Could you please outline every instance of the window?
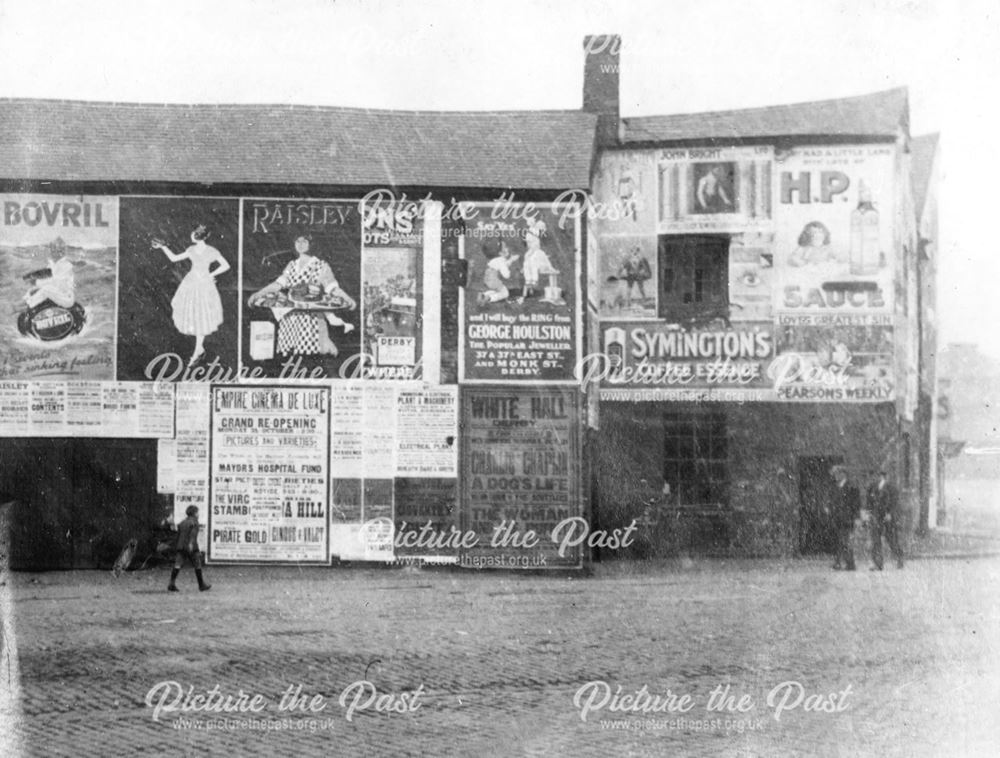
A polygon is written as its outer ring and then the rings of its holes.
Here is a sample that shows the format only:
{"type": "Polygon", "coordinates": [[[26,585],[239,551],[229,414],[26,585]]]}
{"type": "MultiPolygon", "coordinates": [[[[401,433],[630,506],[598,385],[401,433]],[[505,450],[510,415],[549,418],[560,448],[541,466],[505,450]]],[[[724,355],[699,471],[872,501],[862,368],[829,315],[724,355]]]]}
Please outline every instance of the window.
{"type": "Polygon", "coordinates": [[[718,318],[729,320],[728,275],[728,258],[730,239],[724,235],[662,235],[659,242],[660,296],[660,317],[673,321],[707,321],[718,318]]]}
{"type": "Polygon", "coordinates": [[[682,508],[718,508],[728,505],[729,497],[728,466],[728,439],[724,412],[700,410],[690,411],[669,411],[664,414],[664,479],[671,489],[672,502],[682,508]]]}

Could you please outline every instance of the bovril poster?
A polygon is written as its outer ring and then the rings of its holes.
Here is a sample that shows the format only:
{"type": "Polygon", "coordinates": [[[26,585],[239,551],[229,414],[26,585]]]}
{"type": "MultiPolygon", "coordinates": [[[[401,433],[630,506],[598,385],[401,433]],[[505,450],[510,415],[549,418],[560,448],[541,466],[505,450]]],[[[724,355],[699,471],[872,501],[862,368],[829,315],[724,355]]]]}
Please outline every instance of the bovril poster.
{"type": "Polygon", "coordinates": [[[118,201],[116,197],[80,195],[0,194],[0,351],[0,379],[56,379],[89,380],[114,379],[115,299],[118,244],[118,201]]]}

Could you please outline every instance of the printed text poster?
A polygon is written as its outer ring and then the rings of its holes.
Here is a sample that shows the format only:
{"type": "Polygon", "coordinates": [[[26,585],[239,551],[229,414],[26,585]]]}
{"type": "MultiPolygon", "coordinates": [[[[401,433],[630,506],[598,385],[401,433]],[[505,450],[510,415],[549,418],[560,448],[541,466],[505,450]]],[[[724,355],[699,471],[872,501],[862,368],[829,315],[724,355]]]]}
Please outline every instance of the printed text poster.
{"type": "Polygon", "coordinates": [[[210,482],[209,557],[216,561],[328,563],[327,514],[329,414],[329,389],[323,388],[217,386],[212,388],[212,428],[210,482]]]}
{"type": "Polygon", "coordinates": [[[500,568],[538,568],[579,565],[581,544],[567,545],[559,556],[562,539],[568,537],[570,542],[585,536],[581,531],[577,391],[573,389],[469,389],[463,394],[462,407],[464,436],[461,457],[461,477],[462,530],[477,535],[477,544],[463,555],[476,565],[500,568]],[[530,531],[537,536],[537,544],[518,546],[530,531]],[[568,532],[568,519],[577,519],[573,532],[568,532]]]}

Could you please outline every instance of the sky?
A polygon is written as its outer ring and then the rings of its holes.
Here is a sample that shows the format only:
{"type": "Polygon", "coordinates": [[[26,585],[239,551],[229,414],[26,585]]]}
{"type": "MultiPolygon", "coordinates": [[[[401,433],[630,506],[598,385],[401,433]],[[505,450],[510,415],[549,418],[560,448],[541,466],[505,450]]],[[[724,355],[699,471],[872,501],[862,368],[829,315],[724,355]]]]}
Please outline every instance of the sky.
{"type": "Polygon", "coordinates": [[[0,96],[131,102],[234,103],[284,103],[429,110],[575,109],[581,106],[584,35],[596,33],[620,33],[622,115],[627,116],[719,110],[850,96],[900,86],[909,87],[912,135],[941,132],[942,163],[939,313],[943,341],[977,342],[987,353],[1000,358],[1000,250],[985,223],[995,215],[991,193],[1000,173],[1000,150],[991,142],[1000,109],[1000,4],[993,0],[564,0],[475,3],[459,0],[152,0],[110,1],[0,0],[0,96]]]}

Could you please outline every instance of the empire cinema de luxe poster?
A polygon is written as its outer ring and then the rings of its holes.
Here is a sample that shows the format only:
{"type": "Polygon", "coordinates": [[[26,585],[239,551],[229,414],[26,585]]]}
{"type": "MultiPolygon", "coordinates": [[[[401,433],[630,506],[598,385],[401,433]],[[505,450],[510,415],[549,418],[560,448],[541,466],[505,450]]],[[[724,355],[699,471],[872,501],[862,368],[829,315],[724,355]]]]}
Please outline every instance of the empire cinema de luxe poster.
{"type": "Polygon", "coordinates": [[[1000,153],[986,144],[1000,118],[1000,17],[992,0],[800,0],[462,3],[458,0],[235,0],[147,2],[0,0],[0,758],[119,756],[645,756],[956,758],[1000,755],[1000,261],[992,228],[1000,153]]]}

